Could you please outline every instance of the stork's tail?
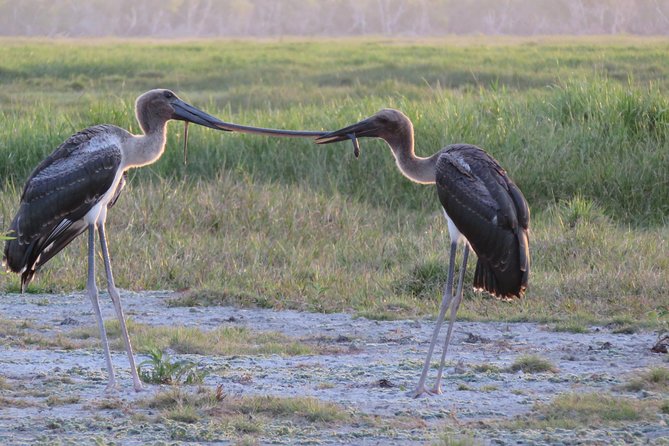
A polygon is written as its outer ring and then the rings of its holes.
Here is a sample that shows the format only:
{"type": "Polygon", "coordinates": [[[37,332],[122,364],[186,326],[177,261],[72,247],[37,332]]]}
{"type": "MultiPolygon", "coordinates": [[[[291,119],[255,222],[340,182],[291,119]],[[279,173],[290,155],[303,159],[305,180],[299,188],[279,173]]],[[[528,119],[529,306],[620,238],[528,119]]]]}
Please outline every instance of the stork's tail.
{"type": "Polygon", "coordinates": [[[525,292],[527,285],[527,275],[522,273],[520,278],[506,277],[501,280],[497,277],[490,266],[478,259],[474,275],[473,285],[474,289],[488,292],[498,298],[505,299],[522,298],[525,292]]]}
{"type": "Polygon", "coordinates": [[[8,272],[12,272],[21,274],[21,293],[23,293],[35,274],[35,270],[29,267],[26,261],[29,257],[30,251],[32,251],[33,245],[31,244],[23,244],[18,241],[18,239],[11,239],[6,241],[5,245],[4,254],[2,261],[3,268],[8,272]]]}
{"type": "Polygon", "coordinates": [[[12,272],[19,273],[24,266],[25,252],[26,245],[20,244],[17,239],[10,239],[5,242],[4,254],[2,262],[4,269],[8,272],[12,272]]]}

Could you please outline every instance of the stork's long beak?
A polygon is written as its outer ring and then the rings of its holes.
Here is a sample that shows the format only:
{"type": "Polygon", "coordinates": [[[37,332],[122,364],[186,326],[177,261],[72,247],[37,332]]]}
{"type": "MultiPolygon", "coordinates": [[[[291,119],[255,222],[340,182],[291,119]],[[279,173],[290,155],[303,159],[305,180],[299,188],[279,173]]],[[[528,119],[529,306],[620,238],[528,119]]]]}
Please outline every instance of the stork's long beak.
{"type": "Polygon", "coordinates": [[[217,118],[202,111],[179,99],[175,99],[171,103],[174,110],[173,119],[180,120],[197,124],[210,128],[230,131],[225,128],[221,128],[219,124],[225,124],[217,118]]]}

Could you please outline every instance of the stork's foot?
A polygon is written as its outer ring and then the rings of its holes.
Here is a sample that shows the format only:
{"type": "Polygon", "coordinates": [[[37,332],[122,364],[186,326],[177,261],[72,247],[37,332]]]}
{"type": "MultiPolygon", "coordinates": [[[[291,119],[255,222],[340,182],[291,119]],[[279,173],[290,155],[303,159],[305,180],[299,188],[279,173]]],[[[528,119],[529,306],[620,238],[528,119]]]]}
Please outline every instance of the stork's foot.
{"type": "Polygon", "coordinates": [[[435,394],[432,390],[428,390],[424,385],[420,386],[419,386],[415,389],[407,393],[408,396],[415,398],[417,398],[425,396],[427,397],[435,395],[435,394]]]}
{"type": "Polygon", "coordinates": [[[440,384],[435,384],[431,390],[430,391],[432,395],[440,395],[443,393],[441,388],[440,384]]]}
{"type": "Polygon", "coordinates": [[[140,392],[144,390],[145,389],[143,385],[139,381],[135,381],[134,384],[134,388],[135,392],[140,392]]]}

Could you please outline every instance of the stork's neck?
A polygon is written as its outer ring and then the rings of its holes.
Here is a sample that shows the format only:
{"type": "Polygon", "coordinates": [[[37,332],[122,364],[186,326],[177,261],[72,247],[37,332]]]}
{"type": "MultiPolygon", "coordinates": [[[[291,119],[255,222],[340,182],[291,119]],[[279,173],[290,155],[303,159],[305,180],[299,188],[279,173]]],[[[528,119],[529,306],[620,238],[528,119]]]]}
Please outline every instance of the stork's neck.
{"type": "Polygon", "coordinates": [[[164,152],[166,141],[166,122],[163,122],[161,126],[155,126],[143,135],[134,135],[129,143],[124,153],[124,163],[126,168],[138,167],[150,164],[156,162],[164,152]]]}
{"type": "Polygon", "coordinates": [[[397,165],[403,175],[415,182],[425,184],[434,184],[436,181],[436,163],[439,152],[427,158],[416,156],[414,150],[414,143],[413,132],[411,131],[404,134],[398,134],[386,141],[390,147],[396,160],[397,165]]]}

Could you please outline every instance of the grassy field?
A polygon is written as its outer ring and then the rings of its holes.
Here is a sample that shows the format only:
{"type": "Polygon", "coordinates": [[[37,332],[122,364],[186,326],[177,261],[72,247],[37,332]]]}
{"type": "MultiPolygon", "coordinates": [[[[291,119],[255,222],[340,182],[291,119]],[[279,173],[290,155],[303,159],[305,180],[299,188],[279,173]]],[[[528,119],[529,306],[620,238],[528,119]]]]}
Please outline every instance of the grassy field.
{"type": "MultiPolygon", "coordinates": [[[[102,121],[138,131],[132,109],[135,96],[152,87],[170,87],[191,103],[226,120],[246,124],[287,128],[336,129],[389,106],[403,110],[414,121],[418,154],[427,156],[448,143],[469,142],[485,148],[503,164],[528,198],[533,214],[531,287],[525,300],[507,304],[468,292],[459,315],[471,319],[533,320],[566,323],[575,328],[592,322],[660,326],[669,321],[669,65],[667,40],[627,38],[453,39],[438,40],[194,41],[183,42],[1,40],[0,59],[0,229],[6,229],[16,209],[22,184],[33,167],[71,133],[102,121]]],[[[181,164],[182,126],[171,123],[167,152],[157,164],[132,173],[129,185],[109,217],[110,241],[117,283],[122,288],[188,290],[183,302],[226,303],[319,311],[351,311],[371,318],[418,317],[435,313],[446,268],[448,237],[434,188],[413,184],[400,175],[388,150],[381,141],[363,140],[360,160],[355,160],[349,143],[318,148],[310,142],[229,134],[191,127],[189,165],[181,164]]],[[[85,287],[85,248],[83,238],[44,268],[30,290],[57,292],[85,287]]],[[[0,291],[18,291],[17,277],[1,275],[0,291]]]]}

